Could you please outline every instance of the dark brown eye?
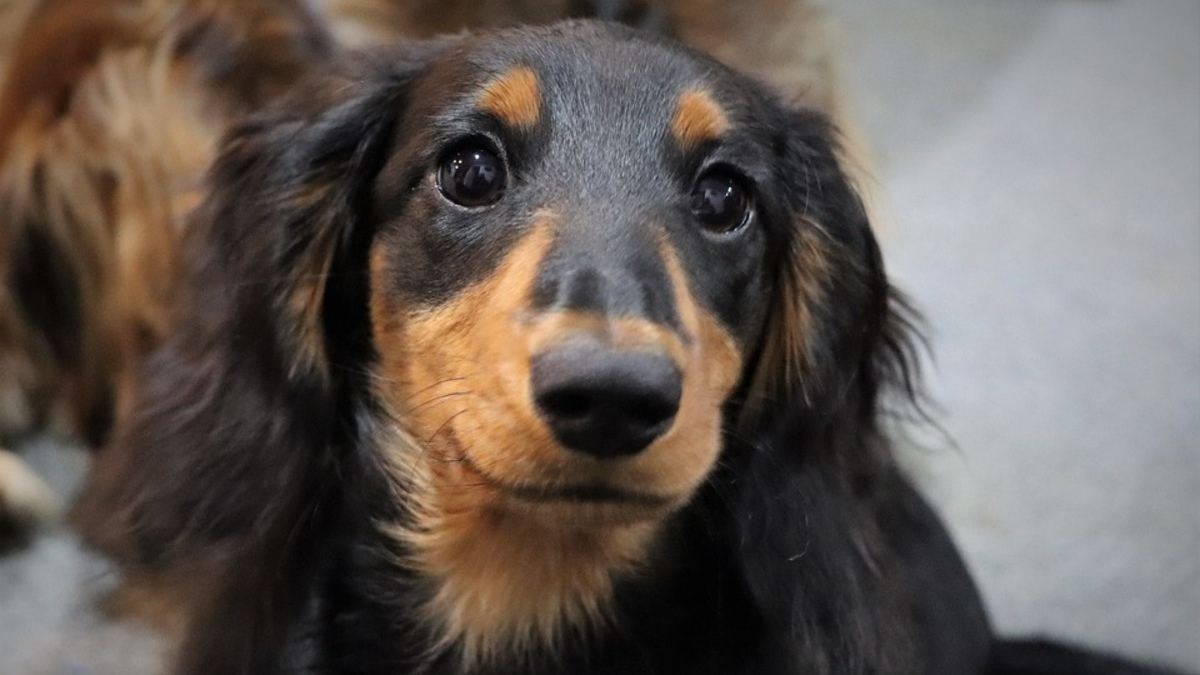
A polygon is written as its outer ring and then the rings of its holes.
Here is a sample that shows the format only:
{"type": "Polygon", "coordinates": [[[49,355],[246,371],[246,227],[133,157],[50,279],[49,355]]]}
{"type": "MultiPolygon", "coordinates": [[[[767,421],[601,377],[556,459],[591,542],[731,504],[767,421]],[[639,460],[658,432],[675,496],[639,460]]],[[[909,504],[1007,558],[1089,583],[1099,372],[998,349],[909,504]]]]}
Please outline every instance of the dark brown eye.
{"type": "Polygon", "coordinates": [[[696,183],[690,198],[690,208],[693,215],[704,228],[715,233],[727,233],[739,228],[748,220],[751,203],[750,194],[742,179],[728,170],[714,169],[701,176],[696,183]]]}
{"type": "Polygon", "coordinates": [[[439,189],[446,198],[455,203],[465,207],[479,207],[493,204],[502,197],[506,187],[507,172],[503,162],[497,154],[481,143],[472,143],[458,147],[444,156],[439,167],[438,180],[439,189]]]}

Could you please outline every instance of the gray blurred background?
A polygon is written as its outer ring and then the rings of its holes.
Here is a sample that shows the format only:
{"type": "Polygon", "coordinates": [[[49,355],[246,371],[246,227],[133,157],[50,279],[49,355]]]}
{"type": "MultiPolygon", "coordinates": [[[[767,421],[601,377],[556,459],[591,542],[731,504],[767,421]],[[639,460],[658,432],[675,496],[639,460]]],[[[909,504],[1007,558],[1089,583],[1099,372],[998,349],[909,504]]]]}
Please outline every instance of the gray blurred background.
{"type": "Polygon", "coordinates": [[[895,280],[912,294],[929,319],[936,363],[929,379],[955,448],[934,437],[909,457],[964,548],[1002,631],[1042,631],[1200,669],[1200,4],[1192,0],[1087,1],[939,0],[833,2],[846,27],[854,103],[878,154],[879,180],[891,202],[883,245],[895,280]]]}
{"type": "MultiPolygon", "coordinates": [[[[881,236],[892,273],[928,316],[936,360],[928,378],[948,436],[920,434],[906,457],[950,523],[1003,631],[1048,633],[1200,670],[1200,2],[1190,0],[832,0],[829,8],[842,23],[851,101],[876,152],[877,181],[887,198],[881,236]]],[[[112,581],[101,563],[82,555],[71,536],[60,532],[41,537],[28,549],[0,558],[0,675],[145,675],[160,672],[161,645],[147,628],[104,622],[90,609],[89,598],[112,581]]],[[[83,468],[84,456],[41,442],[23,449],[32,463],[62,489],[71,489],[83,468]]]]}

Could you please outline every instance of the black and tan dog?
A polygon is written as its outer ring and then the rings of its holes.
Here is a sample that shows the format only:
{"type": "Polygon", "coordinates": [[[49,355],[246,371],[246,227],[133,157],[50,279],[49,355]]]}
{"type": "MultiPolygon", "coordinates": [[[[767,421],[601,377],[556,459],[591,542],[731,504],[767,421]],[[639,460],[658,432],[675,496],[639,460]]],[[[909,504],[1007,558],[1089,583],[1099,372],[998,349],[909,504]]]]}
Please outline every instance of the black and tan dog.
{"type": "Polygon", "coordinates": [[[186,604],[186,625],[175,672],[188,674],[687,675],[1134,673],[1150,671],[1044,643],[996,641],[970,579],[937,519],[899,472],[880,424],[884,395],[912,395],[909,321],[888,282],[863,210],[839,162],[834,132],[821,115],[784,108],[755,83],[703,56],[616,26],[582,22],[450,38],[368,58],[302,85],[293,97],[243,122],[228,136],[186,240],[187,278],[177,331],[144,363],[130,410],[99,459],[77,513],[90,542],[186,604]]]}

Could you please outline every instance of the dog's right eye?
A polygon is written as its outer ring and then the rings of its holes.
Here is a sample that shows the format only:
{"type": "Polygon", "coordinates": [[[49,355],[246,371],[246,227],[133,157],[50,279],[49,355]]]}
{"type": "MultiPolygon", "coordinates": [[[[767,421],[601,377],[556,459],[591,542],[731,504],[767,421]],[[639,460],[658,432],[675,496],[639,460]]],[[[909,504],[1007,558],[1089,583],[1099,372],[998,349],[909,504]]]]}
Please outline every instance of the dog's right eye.
{"type": "Polygon", "coordinates": [[[465,207],[481,207],[495,203],[503,196],[506,186],[507,173],[503,160],[493,151],[481,143],[472,143],[452,149],[441,161],[438,173],[438,188],[449,201],[465,207]]]}
{"type": "Polygon", "coordinates": [[[730,170],[719,167],[709,171],[701,176],[694,187],[690,199],[690,207],[693,215],[706,230],[718,234],[728,234],[738,229],[748,222],[752,208],[751,194],[744,181],[730,170]]]}

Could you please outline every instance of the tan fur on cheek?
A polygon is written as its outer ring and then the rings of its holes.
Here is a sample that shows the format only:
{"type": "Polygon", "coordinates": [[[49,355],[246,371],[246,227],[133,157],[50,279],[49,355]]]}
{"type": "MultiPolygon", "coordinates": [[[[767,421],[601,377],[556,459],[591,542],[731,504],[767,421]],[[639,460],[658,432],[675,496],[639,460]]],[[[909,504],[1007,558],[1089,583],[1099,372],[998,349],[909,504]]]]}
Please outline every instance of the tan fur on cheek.
{"type": "Polygon", "coordinates": [[[675,296],[676,307],[685,330],[693,336],[685,363],[683,390],[679,410],[671,430],[655,442],[651,450],[660,444],[677,450],[672,453],[672,461],[664,463],[660,470],[665,474],[660,480],[686,485],[690,493],[706,478],[722,448],[722,424],[721,409],[740,377],[743,358],[734,340],[712,315],[699,306],[691,292],[686,275],[674,250],[665,242],[659,246],[675,296]]]}
{"type": "Polygon", "coordinates": [[[478,108],[494,115],[505,124],[513,128],[523,129],[531,127],[536,124],[540,116],[541,93],[536,73],[527,66],[516,66],[486,84],[478,100],[478,108]]]}
{"type": "Polygon", "coordinates": [[[686,149],[694,148],[708,141],[719,138],[730,128],[729,120],[723,109],[717,104],[708,91],[699,89],[685,92],[678,99],[670,126],[673,137],[680,146],[686,149]]]}
{"type": "MultiPolygon", "coordinates": [[[[538,421],[528,397],[529,358],[523,339],[522,315],[536,271],[550,240],[549,226],[543,220],[510,254],[495,274],[473,287],[461,291],[454,300],[435,309],[408,313],[373,294],[373,312],[377,339],[387,376],[397,386],[385,394],[413,435],[433,452],[451,452],[444,459],[462,459],[456,446],[501,445],[495,453],[534,453],[536,448],[552,443],[547,431],[544,438],[536,436],[538,421]]],[[[382,252],[377,251],[373,266],[384,266],[382,252]]],[[[455,468],[447,467],[443,478],[454,479],[455,468]]],[[[380,270],[373,270],[373,278],[382,278],[380,270]]]]}

